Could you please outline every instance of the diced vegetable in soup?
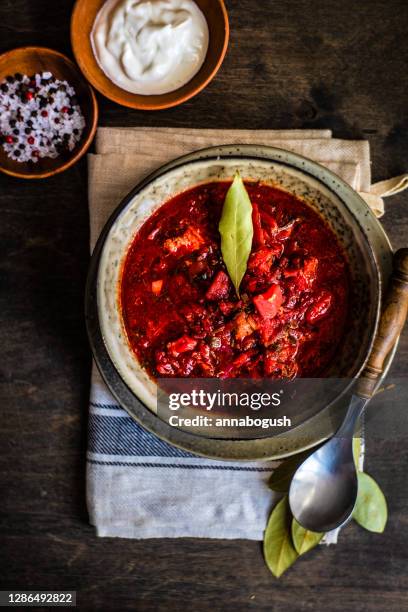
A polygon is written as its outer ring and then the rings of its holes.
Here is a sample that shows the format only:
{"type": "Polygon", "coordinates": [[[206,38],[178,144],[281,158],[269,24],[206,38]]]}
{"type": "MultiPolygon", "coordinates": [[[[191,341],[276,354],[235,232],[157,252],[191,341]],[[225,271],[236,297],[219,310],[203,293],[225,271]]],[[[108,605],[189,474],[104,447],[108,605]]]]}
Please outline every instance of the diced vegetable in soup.
{"type": "Polygon", "coordinates": [[[221,255],[218,225],[229,182],[214,182],[198,186],[178,195],[159,208],[144,224],[135,237],[124,263],[121,291],[121,303],[124,323],[131,348],[152,377],[222,377],[287,378],[321,375],[334,357],[347,325],[349,305],[349,271],[344,253],[335,235],[322,218],[306,203],[290,194],[261,183],[246,183],[252,206],[253,237],[252,250],[238,296],[230,280],[221,255]]]}

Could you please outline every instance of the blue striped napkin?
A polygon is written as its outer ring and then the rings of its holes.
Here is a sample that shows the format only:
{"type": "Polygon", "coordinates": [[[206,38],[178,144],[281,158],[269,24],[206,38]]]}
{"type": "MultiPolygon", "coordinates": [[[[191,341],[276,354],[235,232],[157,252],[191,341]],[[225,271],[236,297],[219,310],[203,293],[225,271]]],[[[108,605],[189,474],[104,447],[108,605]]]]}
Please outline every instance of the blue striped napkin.
{"type": "Polygon", "coordinates": [[[87,500],[90,519],[99,536],[112,536],[132,538],[177,537],[196,537],[261,540],[268,515],[278,496],[268,488],[267,481],[278,462],[253,462],[243,463],[215,461],[197,457],[170,445],[144,430],[116,403],[94,367],[92,378],[92,390],[90,402],[89,433],[87,460],[87,500]]]}
{"type": "MultiPolygon", "coordinates": [[[[280,461],[256,462],[221,462],[198,457],[168,444],[142,428],[114,400],[94,366],[92,374],[87,461],[87,504],[91,524],[95,526],[97,535],[101,537],[148,538],[173,538],[184,537],[261,540],[270,511],[280,496],[268,488],[267,481],[280,461]]],[[[323,544],[335,544],[340,530],[334,530],[325,536],[323,544]]]]}

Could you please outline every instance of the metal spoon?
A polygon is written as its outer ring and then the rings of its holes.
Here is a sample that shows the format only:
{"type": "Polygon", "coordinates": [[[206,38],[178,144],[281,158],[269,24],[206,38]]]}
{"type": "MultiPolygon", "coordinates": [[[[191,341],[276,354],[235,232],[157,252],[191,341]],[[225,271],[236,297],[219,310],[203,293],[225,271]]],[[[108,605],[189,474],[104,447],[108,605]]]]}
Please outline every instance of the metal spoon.
{"type": "Polygon", "coordinates": [[[350,519],[357,499],[358,486],[356,469],[353,456],[352,441],[357,422],[365,406],[374,394],[379,377],[382,372],[385,360],[401,332],[406,320],[408,311],[408,249],[401,249],[395,253],[393,261],[393,271],[378,330],[368,362],[358,382],[343,423],[334,436],[306,459],[298,468],[293,477],[289,492],[289,503],[293,516],[304,528],[317,532],[327,532],[342,525],[350,519]]]}

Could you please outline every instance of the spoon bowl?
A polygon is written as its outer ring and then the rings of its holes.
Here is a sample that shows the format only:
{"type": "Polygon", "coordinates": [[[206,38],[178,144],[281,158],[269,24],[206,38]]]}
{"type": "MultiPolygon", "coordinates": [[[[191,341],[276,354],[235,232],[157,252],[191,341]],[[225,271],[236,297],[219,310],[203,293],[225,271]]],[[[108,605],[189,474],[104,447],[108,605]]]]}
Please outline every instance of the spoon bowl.
{"type": "Polygon", "coordinates": [[[357,496],[358,484],[352,449],[352,439],[336,436],[322,446],[302,463],[297,470],[291,484],[289,494],[289,501],[292,513],[300,524],[308,530],[316,532],[328,532],[347,522],[354,509],[357,496]]]}

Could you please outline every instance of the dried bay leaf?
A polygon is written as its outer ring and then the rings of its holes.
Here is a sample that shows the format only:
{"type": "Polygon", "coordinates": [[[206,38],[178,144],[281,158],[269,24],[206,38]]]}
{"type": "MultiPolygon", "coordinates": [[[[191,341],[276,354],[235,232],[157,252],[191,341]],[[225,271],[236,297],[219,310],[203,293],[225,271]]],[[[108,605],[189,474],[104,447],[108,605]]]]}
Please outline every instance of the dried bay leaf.
{"type": "Polygon", "coordinates": [[[287,495],[277,503],[271,514],[265,531],[263,548],[265,560],[268,567],[275,577],[279,577],[297,560],[298,554],[293,545],[291,535],[291,516],[289,511],[287,495]]]}
{"type": "Polygon", "coordinates": [[[353,512],[353,519],[365,529],[377,533],[382,533],[387,523],[388,513],[386,500],[379,486],[373,478],[364,472],[358,472],[358,493],[356,505],[353,512]]]}
{"type": "Polygon", "coordinates": [[[303,527],[294,519],[292,521],[292,539],[295,550],[300,555],[304,554],[319,544],[325,533],[319,533],[307,530],[303,527]]]}
{"type": "Polygon", "coordinates": [[[253,235],[252,212],[252,205],[247,191],[240,175],[237,173],[234,178],[233,182],[228,191],[224,203],[222,213],[219,225],[219,231],[221,235],[221,250],[224,262],[237,294],[239,297],[239,288],[246,271],[248,259],[251,251],[253,235]]]}
{"type": "Polygon", "coordinates": [[[291,480],[296,470],[299,466],[313,451],[309,450],[283,460],[281,464],[273,471],[268,483],[270,488],[275,491],[284,493],[289,490],[291,480]]]}
{"type": "Polygon", "coordinates": [[[354,437],[353,440],[353,454],[355,465],[357,470],[359,470],[359,466],[361,449],[361,438],[359,437],[354,437]]]}

